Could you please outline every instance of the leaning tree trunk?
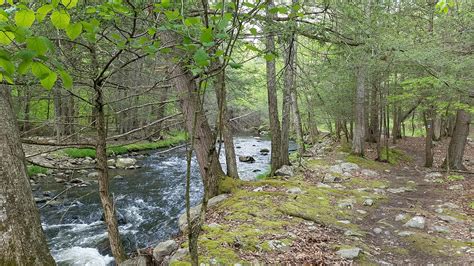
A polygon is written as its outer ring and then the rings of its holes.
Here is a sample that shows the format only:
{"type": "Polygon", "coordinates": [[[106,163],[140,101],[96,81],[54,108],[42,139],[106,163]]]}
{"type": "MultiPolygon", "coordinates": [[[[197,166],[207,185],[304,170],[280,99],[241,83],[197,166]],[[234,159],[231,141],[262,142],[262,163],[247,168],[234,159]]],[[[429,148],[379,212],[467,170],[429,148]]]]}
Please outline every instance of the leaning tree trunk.
{"type": "MultiPolygon", "coordinates": [[[[215,196],[219,193],[218,188],[221,178],[225,175],[220,164],[215,147],[215,139],[203,110],[199,91],[195,80],[191,72],[186,67],[185,63],[172,64],[172,56],[179,58],[185,56],[181,50],[177,48],[167,55],[169,64],[169,73],[171,80],[174,84],[176,92],[179,96],[181,108],[184,114],[186,127],[191,137],[192,135],[194,124],[196,125],[194,132],[195,141],[194,148],[199,165],[200,172],[204,183],[208,190],[207,196],[211,197],[215,196]]],[[[177,44],[181,43],[178,35],[170,31],[166,31],[161,34],[161,38],[163,42],[171,44],[177,44]]]]}
{"type": "Polygon", "coordinates": [[[225,71],[224,69],[217,75],[216,86],[216,96],[218,104],[219,112],[219,120],[221,127],[221,133],[224,141],[227,173],[227,175],[235,179],[239,179],[235,150],[234,146],[232,130],[229,124],[230,123],[229,118],[227,107],[226,95],[225,76],[225,71]]]}
{"type": "Polygon", "coordinates": [[[54,265],[55,263],[49,252],[48,246],[42,229],[38,210],[36,206],[32,195],[25,164],[25,158],[19,137],[20,135],[12,109],[9,89],[3,86],[0,89],[0,134],[0,239],[0,265],[54,265]]]}
{"type": "Polygon", "coordinates": [[[365,116],[365,81],[366,71],[365,66],[358,66],[356,72],[356,78],[357,82],[356,87],[355,106],[354,121],[355,121],[354,128],[352,146],[352,153],[359,156],[364,156],[365,146],[366,121],[365,116]]]}
{"type": "MultiPolygon", "coordinates": [[[[271,165],[270,176],[273,176],[276,170],[282,166],[281,161],[281,135],[280,124],[278,114],[277,92],[276,87],[276,69],[275,60],[272,58],[271,60],[267,60],[266,65],[266,80],[269,114],[269,118],[271,137],[271,165]]],[[[275,54],[275,43],[273,30],[267,26],[266,49],[267,53],[275,54]]],[[[266,9],[267,23],[271,23],[274,17],[274,16],[270,11],[274,6],[273,0],[268,0],[266,9]]]]}
{"type": "Polygon", "coordinates": [[[107,136],[105,122],[105,114],[104,107],[103,92],[99,84],[94,84],[94,88],[96,93],[95,103],[96,115],[95,124],[97,133],[96,146],[97,169],[99,174],[98,178],[99,190],[99,194],[104,213],[104,220],[106,224],[110,244],[112,253],[117,263],[121,263],[127,258],[120,238],[116,216],[115,205],[109,194],[109,179],[106,149],[106,138],[107,136]]]}
{"type": "Polygon", "coordinates": [[[460,170],[466,170],[466,168],[463,164],[463,157],[469,131],[471,120],[471,116],[469,112],[465,110],[461,109],[457,111],[456,120],[453,132],[450,142],[447,156],[444,163],[445,165],[449,166],[449,169],[460,170]]]}

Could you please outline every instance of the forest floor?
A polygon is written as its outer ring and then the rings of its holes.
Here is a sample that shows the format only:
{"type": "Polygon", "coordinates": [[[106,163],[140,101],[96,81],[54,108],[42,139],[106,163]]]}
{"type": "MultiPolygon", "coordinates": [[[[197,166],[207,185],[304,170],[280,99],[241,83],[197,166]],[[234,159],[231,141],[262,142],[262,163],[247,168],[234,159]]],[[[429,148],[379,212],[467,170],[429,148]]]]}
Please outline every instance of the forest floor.
{"type": "MultiPolygon", "coordinates": [[[[474,190],[473,185],[474,151],[472,142],[467,144],[465,159],[470,173],[452,173],[448,176],[438,168],[427,169],[423,167],[423,138],[407,138],[390,147],[391,164],[372,161],[374,149],[370,149],[366,160],[349,155],[341,145],[325,142],[312,148],[312,156],[303,160],[302,166],[296,167],[292,176],[253,182],[239,182],[228,198],[209,210],[207,221],[199,240],[200,258],[203,262],[212,264],[257,263],[365,264],[427,264],[431,263],[474,264],[474,190]]],[[[181,236],[178,240],[182,246],[169,258],[174,266],[188,260],[185,237],[181,236]]],[[[437,142],[435,150],[435,164],[439,166],[448,141],[437,142]]]]}

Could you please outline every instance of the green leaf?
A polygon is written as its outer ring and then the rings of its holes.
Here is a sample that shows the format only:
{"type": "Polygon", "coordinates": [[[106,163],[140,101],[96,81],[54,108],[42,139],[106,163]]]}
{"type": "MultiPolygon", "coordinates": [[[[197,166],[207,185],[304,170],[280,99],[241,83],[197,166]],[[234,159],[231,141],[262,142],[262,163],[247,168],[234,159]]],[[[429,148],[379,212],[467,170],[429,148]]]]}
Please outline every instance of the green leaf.
{"type": "Polygon", "coordinates": [[[25,9],[17,12],[16,13],[14,18],[16,25],[21,27],[25,27],[29,28],[34,23],[35,19],[35,12],[29,9],[25,9]]]}
{"type": "Polygon", "coordinates": [[[43,79],[40,80],[40,82],[45,89],[51,90],[55,83],[57,79],[57,74],[51,71],[47,77],[43,79]]]}
{"type": "Polygon", "coordinates": [[[257,35],[257,29],[255,28],[250,28],[250,30],[251,34],[256,35],[257,35]]]}
{"type": "Polygon", "coordinates": [[[241,64],[230,62],[229,61],[229,66],[234,69],[238,69],[242,68],[243,65],[241,64]]]}
{"type": "Polygon", "coordinates": [[[45,65],[43,63],[39,62],[33,62],[31,68],[32,72],[34,76],[41,80],[47,78],[52,71],[45,65]]]}
{"type": "Polygon", "coordinates": [[[32,61],[30,60],[26,60],[22,61],[19,65],[17,69],[18,69],[18,73],[22,75],[26,74],[31,67],[32,63],[32,61]]]}
{"type": "Polygon", "coordinates": [[[67,11],[63,10],[58,11],[56,10],[52,13],[51,17],[51,21],[54,26],[58,29],[64,29],[69,25],[70,21],[70,16],[67,11]]]}
{"type": "Polygon", "coordinates": [[[201,48],[197,50],[194,55],[193,58],[197,65],[201,67],[208,66],[209,64],[209,56],[205,50],[201,48]]]}
{"type": "Polygon", "coordinates": [[[8,60],[1,58],[0,59],[0,67],[3,68],[4,71],[10,75],[13,75],[15,70],[15,67],[13,63],[8,60]]]}
{"type": "Polygon", "coordinates": [[[168,20],[173,21],[171,20],[175,20],[179,18],[180,18],[180,14],[178,10],[169,10],[164,12],[168,20]]]}
{"type": "Polygon", "coordinates": [[[185,19],[184,24],[188,27],[195,25],[199,25],[201,22],[200,18],[198,17],[190,17],[185,19]]]}
{"type": "Polygon", "coordinates": [[[71,77],[67,72],[63,70],[60,70],[58,71],[61,77],[61,79],[65,88],[71,88],[73,84],[73,81],[71,77]]]}
{"type": "Polygon", "coordinates": [[[0,31],[0,44],[7,45],[11,43],[15,38],[15,34],[13,32],[9,31],[0,31]]]}
{"type": "Polygon", "coordinates": [[[211,28],[203,28],[201,31],[200,41],[203,43],[209,43],[213,41],[213,33],[211,28]]]}
{"type": "Polygon", "coordinates": [[[35,51],[40,55],[44,55],[51,47],[52,49],[52,45],[50,42],[46,37],[40,36],[38,37],[33,37],[29,38],[26,40],[27,48],[31,50],[35,51]]]}
{"type": "Polygon", "coordinates": [[[61,0],[61,4],[62,4],[68,9],[70,9],[76,6],[78,2],[78,0],[61,0]]]}
{"type": "Polygon", "coordinates": [[[272,53],[268,53],[264,55],[265,60],[268,61],[273,61],[275,59],[275,55],[272,53]]]}
{"type": "Polygon", "coordinates": [[[76,23],[74,24],[70,24],[66,29],[66,33],[68,37],[72,40],[75,40],[82,32],[82,24],[80,23],[76,23]]]}
{"type": "Polygon", "coordinates": [[[36,12],[36,19],[40,22],[42,22],[47,15],[53,8],[53,6],[49,4],[46,4],[39,8],[36,12]]]}

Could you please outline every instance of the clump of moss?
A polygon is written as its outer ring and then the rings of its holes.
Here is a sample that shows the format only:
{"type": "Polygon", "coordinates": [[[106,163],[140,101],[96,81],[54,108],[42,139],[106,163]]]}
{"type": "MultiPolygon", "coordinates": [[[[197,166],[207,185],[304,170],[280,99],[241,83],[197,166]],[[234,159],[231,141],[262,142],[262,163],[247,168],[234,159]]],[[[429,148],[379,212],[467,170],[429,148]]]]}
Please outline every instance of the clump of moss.
{"type": "Polygon", "coordinates": [[[307,161],[307,166],[310,168],[316,168],[322,166],[329,166],[330,164],[330,163],[323,159],[312,159],[307,161]]]}
{"type": "Polygon", "coordinates": [[[407,243],[409,249],[415,252],[423,253],[428,255],[435,256],[443,255],[446,256],[451,256],[457,253],[453,252],[453,251],[467,245],[467,243],[460,241],[437,237],[423,233],[417,233],[403,238],[407,243]]]}
{"type": "Polygon", "coordinates": [[[27,168],[27,173],[29,177],[33,176],[37,174],[45,174],[47,173],[47,169],[43,167],[35,165],[28,165],[27,168]]]}
{"type": "Polygon", "coordinates": [[[338,149],[339,152],[350,153],[351,151],[351,147],[350,143],[343,143],[338,149]]]}
{"type": "Polygon", "coordinates": [[[460,175],[451,175],[447,177],[447,180],[452,182],[457,181],[461,181],[465,179],[464,176],[460,175]]]}
{"type": "Polygon", "coordinates": [[[387,166],[380,162],[375,161],[364,158],[354,155],[351,154],[346,157],[346,161],[349,162],[354,163],[358,165],[363,168],[377,170],[383,170],[387,169],[387,166]]]}
{"type": "Polygon", "coordinates": [[[219,194],[230,193],[231,193],[236,189],[238,188],[240,184],[240,180],[239,180],[226,176],[219,182],[218,188],[219,194]]]}
{"type": "Polygon", "coordinates": [[[384,188],[388,186],[389,182],[385,180],[379,179],[370,179],[366,178],[352,177],[343,184],[345,185],[352,188],[384,188]]]}
{"type": "Polygon", "coordinates": [[[388,148],[384,147],[381,152],[381,160],[387,162],[392,165],[395,165],[402,161],[410,161],[412,160],[411,157],[410,157],[403,152],[399,150],[395,149],[388,148]],[[388,154],[388,158],[387,156],[388,154]]]}
{"type": "Polygon", "coordinates": [[[469,207],[472,209],[474,209],[474,201],[472,202],[470,202],[469,207]]]}

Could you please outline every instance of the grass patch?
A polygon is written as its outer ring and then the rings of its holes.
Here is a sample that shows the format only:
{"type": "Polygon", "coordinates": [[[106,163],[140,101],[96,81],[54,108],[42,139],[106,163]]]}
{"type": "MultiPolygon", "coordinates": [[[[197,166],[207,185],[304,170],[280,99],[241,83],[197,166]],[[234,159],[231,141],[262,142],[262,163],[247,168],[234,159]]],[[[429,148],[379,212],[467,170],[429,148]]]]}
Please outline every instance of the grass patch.
{"type": "Polygon", "coordinates": [[[269,175],[270,173],[270,169],[268,169],[263,172],[259,174],[254,178],[257,180],[262,180],[266,179],[269,175]]]}
{"type": "MultiPolygon", "coordinates": [[[[177,133],[167,136],[164,140],[160,140],[155,142],[142,142],[124,145],[120,145],[112,146],[107,147],[107,155],[117,155],[140,151],[156,149],[164,148],[172,146],[182,142],[186,140],[187,136],[185,132],[177,132],[177,133]]],[[[62,150],[66,155],[72,158],[83,158],[87,157],[94,158],[96,157],[96,153],[94,149],[86,148],[69,148],[62,150]]]]}
{"type": "Polygon", "coordinates": [[[34,165],[28,165],[27,168],[27,173],[29,177],[39,174],[46,174],[48,169],[40,166],[34,165]]]}
{"type": "Polygon", "coordinates": [[[379,170],[383,171],[383,170],[387,169],[387,166],[380,162],[375,161],[371,160],[351,154],[346,157],[346,161],[352,163],[354,163],[358,165],[362,168],[375,170],[379,170]]]}
{"type": "Polygon", "coordinates": [[[433,236],[423,233],[415,233],[415,234],[408,236],[404,238],[409,246],[408,248],[413,251],[419,253],[423,253],[432,256],[452,256],[457,254],[454,252],[464,246],[468,246],[470,244],[460,241],[447,239],[433,236]]]}
{"type": "Polygon", "coordinates": [[[465,179],[464,176],[460,175],[451,175],[447,177],[447,180],[452,182],[459,181],[463,181],[465,179]]]}

